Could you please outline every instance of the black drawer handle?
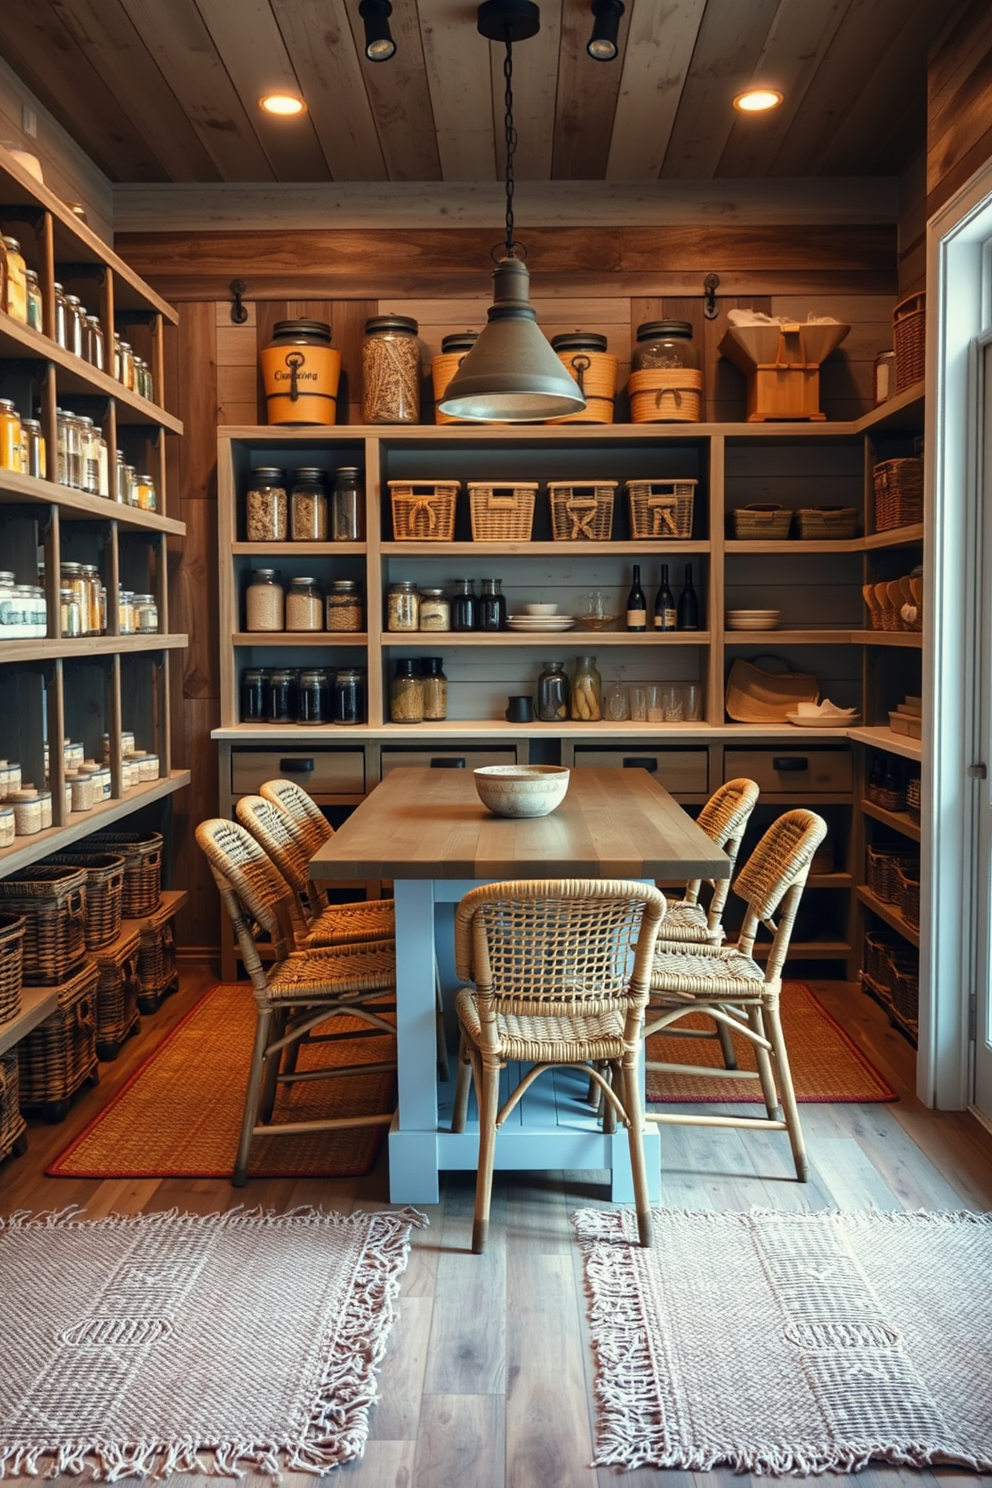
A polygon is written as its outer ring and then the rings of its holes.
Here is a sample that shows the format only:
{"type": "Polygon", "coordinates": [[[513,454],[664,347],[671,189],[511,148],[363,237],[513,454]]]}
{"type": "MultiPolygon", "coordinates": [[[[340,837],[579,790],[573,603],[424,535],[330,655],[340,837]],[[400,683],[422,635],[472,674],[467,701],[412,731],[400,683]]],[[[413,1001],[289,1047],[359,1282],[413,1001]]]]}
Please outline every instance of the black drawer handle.
{"type": "Polygon", "coordinates": [[[280,770],[288,774],[301,773],[301,774],[314,772],[315,763],[313,758],[290,758],[280,760],[280,770]]]}
{"type": "Polygon", "coordinates": [[[657,772],[658,762],[656,758],[650,757],[626,757],[623,760],[623,768],[642,768],[651,773],[657,772]]]}
{"type": "Polygon", "coordinates": [[[466,761],[464,757],[433,757],[430,761],[430,768],[466,768],[466,761]]]}
{"type": "Polygon", "coordinates": [[[809,766],[807,757],[779,757],[772,760],[772,768],[779,772],[798,772],[807,771],[809,766]]]}

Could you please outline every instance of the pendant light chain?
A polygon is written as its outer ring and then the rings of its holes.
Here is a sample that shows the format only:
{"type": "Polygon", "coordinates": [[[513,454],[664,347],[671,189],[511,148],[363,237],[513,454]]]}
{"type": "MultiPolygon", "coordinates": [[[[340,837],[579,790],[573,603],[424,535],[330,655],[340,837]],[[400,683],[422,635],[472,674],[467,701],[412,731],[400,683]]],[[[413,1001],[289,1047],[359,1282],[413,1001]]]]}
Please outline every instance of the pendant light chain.
{"type": "Polygon", "coordinates": [[[509,25],[506,34],[506,54],[503,68],[505,83],[505,176],[506,202],[506,232],[505,257],[514,257],[514,215],[513,211],[514,183],[513,161],[517,145],[517,138],[513,118],[512,67],[512,43],[509,25]]]}

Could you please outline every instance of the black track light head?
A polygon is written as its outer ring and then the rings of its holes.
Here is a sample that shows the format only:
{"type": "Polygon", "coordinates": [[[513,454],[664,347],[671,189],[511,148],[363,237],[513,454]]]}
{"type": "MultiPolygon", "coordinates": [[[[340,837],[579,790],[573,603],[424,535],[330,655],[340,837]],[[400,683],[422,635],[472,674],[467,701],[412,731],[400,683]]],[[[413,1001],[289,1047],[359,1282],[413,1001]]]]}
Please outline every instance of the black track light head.
{"type": "Polygon", "coordinates": [[[391,0],[360,0],[358,8],[365,30],[365,55],[370,61],[381,62],[391,59],[397,50],[389,28],[389,17],[392,12],[391,0]]]}
{"type": "Polygon", "coordinates": [[[618,40],[619,24],[625,8],[622,0],[592,0],[592,10],[594,19],[593,30],[587,46],[587,54],[595,60],[603,62],[613,61],[618,53],[618,40]]]}

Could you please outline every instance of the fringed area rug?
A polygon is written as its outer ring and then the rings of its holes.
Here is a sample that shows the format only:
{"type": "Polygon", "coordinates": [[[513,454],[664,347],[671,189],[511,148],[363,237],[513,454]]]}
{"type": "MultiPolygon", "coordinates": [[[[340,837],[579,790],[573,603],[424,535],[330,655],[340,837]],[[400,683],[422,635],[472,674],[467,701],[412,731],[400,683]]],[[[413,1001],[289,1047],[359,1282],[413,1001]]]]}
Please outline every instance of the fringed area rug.
{"type": "MultiPolygon", "coordinates": [[[[786,982],[781,997],[781,1013],[797,1100],[801,1102],[884,1102],[898,1099],[896,1093],[804,983],[786,982]]],[[[661,1071],[647,1071],[646,1094],[647,1102],[668,1103],[696,1102],[761,1103],[759,1081],[669,1074],[661,1071]]],[[[648,1040],[647,1057],[666,1062],[717,1066],[723,1063],[717,1039],[687,1039],[661,1034],[648,1040]]],[[[732,1035],[739,1065],[743,1069],[756,1070],[753,1048],[745,1038],[732,1035]]],[[[692,1013],[677,1026],[713,1030],[713,1021],[692,1013]]]]}
{"type": "Polygon", "coordinates": [[[283,1469],[322,1473],[363,1453],[376,1388],[376,1369],[385,1352],[399,1280],[408,1262],[411,1227],[428,1223],[414,1210],[349,1216],[309,1209],[283,1215],[238,1210],[204,1217],[171,1213],[81,1221],[71,1214],[15,1215],[0,1224],[0,1476],[76,1474],[88,1469],[97,1480],[187,1472],[238,1475],[251,1468],[275,1475],[283,1469]]]}
{"type": "Polygon", "coordinates": [[[722,1464],[747,1473],[855,1472],[874,1458],[915,1467],[949,1462],[988,1472],[992,1464],[992,1215],[965,1213],[775,1213],[678,1212],[655,1209],[653,1247],[639,1247],[633,1211],[581,1211],[572,1217],[582,1247],[597,1369],[597,1463],[706,1471],[722,1464]]]}
{"type": "MultiPolygon", "coordinates": [[[[93,1121],[54,1161],[46,1173],[59,1177],[225,1177],[232,1173],[238,1144],[255,1027],[255,1005],[249,983],[218,984],[200,1000],[93,1121]]],[[[253,1177],[350,1177],[365,1174],[373,1167],[386,1127],[372,1127],[254,1139],[248,1173],[253,1177]]],[[[373,1072],[280,1087],[274,1120],[293,1121],[392,1111],[395,1105],[395,1074],[373,1072]]],[[[321,1044],[300,1046],[299,1070],[338,1059],[342,1063],[378,1062],[390,1059],[388,1036],[360,1036],[363,1025],[355,1020],[352,1037],[336,1046],[321,1044]]]]}

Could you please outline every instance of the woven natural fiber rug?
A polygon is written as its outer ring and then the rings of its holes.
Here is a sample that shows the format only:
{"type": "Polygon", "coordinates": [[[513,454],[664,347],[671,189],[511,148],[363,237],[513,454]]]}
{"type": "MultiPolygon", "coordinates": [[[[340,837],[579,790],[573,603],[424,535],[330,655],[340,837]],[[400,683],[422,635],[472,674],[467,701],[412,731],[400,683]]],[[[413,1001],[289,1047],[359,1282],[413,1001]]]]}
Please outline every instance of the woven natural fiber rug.
{"type": "MultiPolygon", "coordinates": [[[[787,982],[781,996],[781,1014],[797,1101],[801,1102],[887,1102],[899,1097],[804,983],[787,982]]],[[[646,1096],[649,1103],[761,1103],[760,1083],[754,1080],[730,1080],[647,1071],[646,1096]]],[[[719,1066],[722,1062],[719,1043],[714,1039],[681,1039],[661,1034],[648,1040],[648,1057],[667,1062],[719,1066]]],[[[753,1048],[746,1038],[732,1035],[740,1068],[755,1070],[753,1048]]],[[[714,1022],[694,1013],[682,1020],[679,1026],[714,1029],[714,1022]]]]}
{"type": "Polygon", "coordinates": [[[675,1212],[655,1209],[653,1247],[639,1247],[633,1211],[581,1211],[572,1217],[583,1252],[597,1370],[597,1463],[704,1471],[725,1463],[742,1472],[856,1471],[874,1458],[916,1467],[947,1462],[992,1471],[992,1216],[963,1213],[745,1213],[675,1212]]]}
{"type": "MultiPolygon", "coordinates": [[[[218,984],[192,1009],[85,1130],[55,1160],[46,1172],[57,1177],[226,1177],[232,1173],[237,1149],[255,1025],[255,1005],[249,984],[218,984]]],[[[382,1126],[255,1139],[248,1174],[255,1177],[355,1177],[371,1170],[386,1129],[382,1126]]],[[[280,1087],[274,1119],[286,1121],[391,1111],[395,1104],[395,1074],[376,1072],[280,1087]]],[[[379,1062],[391,1058],[388,1038],[357,1036],[336,1048],[341,1063],[379,1062]]],[[[332,1045],[301,1046],[298,1069],[330,1062],[332,1045]]]]}
{"type": "Polygon", "coordinates": [[[14,1216],[0,1224],[0,1476],[77,1474],[89,1468],[98,1480],[184,1472],[235,1474],[253,1468],[274,1475],[283,1469],[322,1473],[363,1453],[376,1390],[375,1371],[385,1352],[400,1277],[408,1262],[410,1226],[428,1223],[416,1210],[347,1216],[306,1209],[285,1215],[239,1211],[202,1217],[169,1213],[81,1222],[70,1215],[14,1216]]]}

